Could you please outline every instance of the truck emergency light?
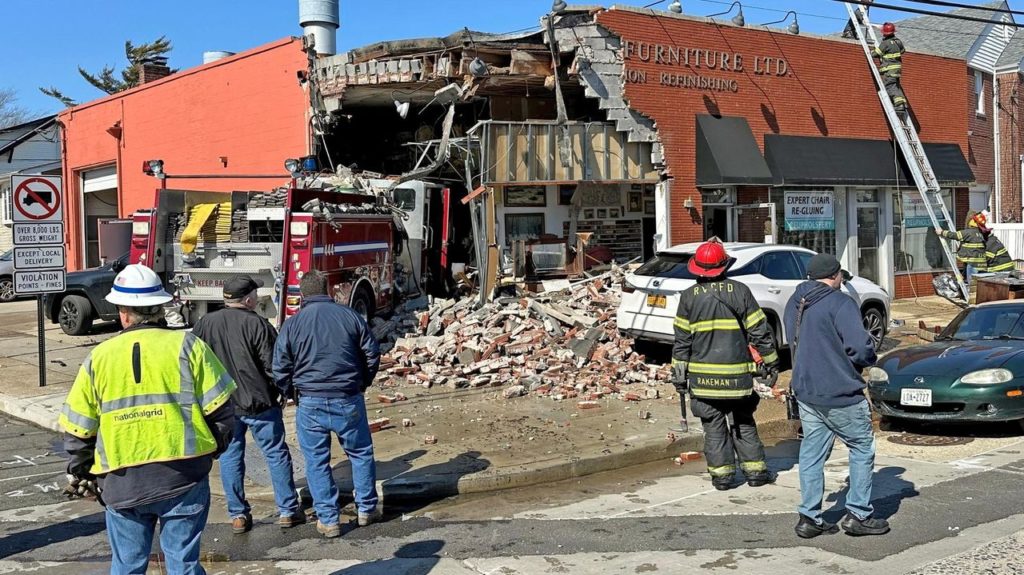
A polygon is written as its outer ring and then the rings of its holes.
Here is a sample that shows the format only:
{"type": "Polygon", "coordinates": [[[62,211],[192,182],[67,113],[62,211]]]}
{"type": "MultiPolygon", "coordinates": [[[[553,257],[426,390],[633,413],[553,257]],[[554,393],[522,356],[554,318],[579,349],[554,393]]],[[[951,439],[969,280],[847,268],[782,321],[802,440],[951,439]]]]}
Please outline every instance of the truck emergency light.
{"type": "Polygon", "coordinates": [[[301,174],[301,165],[298,159],[290,158],[285,160],[284,165],[285,169],[295,178],[299,177],[301,174]]]}
{"type": "Polygon", "coordinates": [[[150,176],[153,176],[159,179],[163,179],[167,176],[164,171],[164,161],[157,159],[153,160],[144,161],[143,166],[143,173],[150,176]]]}

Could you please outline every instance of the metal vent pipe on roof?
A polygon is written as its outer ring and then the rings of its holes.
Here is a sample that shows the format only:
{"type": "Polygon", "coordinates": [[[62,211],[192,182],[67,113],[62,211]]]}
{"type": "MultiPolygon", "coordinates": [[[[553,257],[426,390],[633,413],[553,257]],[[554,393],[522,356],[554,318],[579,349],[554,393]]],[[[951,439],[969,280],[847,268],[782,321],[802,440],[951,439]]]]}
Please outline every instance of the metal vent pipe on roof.
{"type": "Polygon", "coordinates": [[[206,64],[222,59],[235,55],[235,52],[223,51],[203,51],[203,64],[206,64]]]}
{"type": "Polygon", "coordinates": [[[314,48],[318,56],[327,56],[336,54],[336,33],[340,23],[339,0],[299,0],[299,22],[304,35],[313,35],[315,43],[314,48]]]}

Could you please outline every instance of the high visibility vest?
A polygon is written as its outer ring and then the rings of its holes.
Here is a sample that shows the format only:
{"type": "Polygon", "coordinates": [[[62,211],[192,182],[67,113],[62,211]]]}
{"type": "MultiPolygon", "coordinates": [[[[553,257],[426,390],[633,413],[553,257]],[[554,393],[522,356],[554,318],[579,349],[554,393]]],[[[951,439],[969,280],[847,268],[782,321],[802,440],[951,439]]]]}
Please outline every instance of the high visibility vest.
{"type": "Polygon", "coordinates": [[[735,399],[749,396],[753,389],[752,375],[757,369],[748,346],[753,345],[768,366],[779,362],[766,315],[745,285],[728,279],[719,281],[699,280],[697,284],[681,292],[674,328],[673,364],[686,363],[688,387],[693,396],[710,399],[735,399]]]}
{"type": "Polygon", "coordinates": [[[96,437],[95,458],[91,473],[100,474],[144,464],[194,458],[213,453],[217,446],[213,433],[203,418],[227,403],[235,387],[235,383],[209,346],[190,333],[145,326],[125,332],[97,346],[84,361],[61,412],[59,423],[68,433],[84,439],[96,437]]]}

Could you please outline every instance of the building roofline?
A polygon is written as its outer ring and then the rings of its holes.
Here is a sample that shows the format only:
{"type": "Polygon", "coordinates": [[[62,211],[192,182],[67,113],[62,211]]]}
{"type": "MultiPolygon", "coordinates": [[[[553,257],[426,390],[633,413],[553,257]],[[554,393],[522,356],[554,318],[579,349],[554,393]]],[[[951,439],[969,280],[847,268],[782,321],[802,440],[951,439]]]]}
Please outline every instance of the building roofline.
{"type": "Polygon", "coordinates": [[[129,96],[180,79],[215,68],[226,65],[245,59],[291,44],[301,42],[300,38],[290,36],[285,38],[244,51],[231,56],[180,71],[155,81],[146,83],[127,90],[106,96],[68,108],[60,112],[58,116],[61,121],[77,112],[105,103],[129,96]]]}
{"type": "Polygon", "coordinates": [[[0,155],[4,154],[20,145],[44,129],[57,122],[57,115],[53,115],[47,117],[38,119],[15,126],[10,127],[0,131],[7,131],[26,127],[34,123],[38,124],[32,129],[4,145],[0,147],[0,155]]]}

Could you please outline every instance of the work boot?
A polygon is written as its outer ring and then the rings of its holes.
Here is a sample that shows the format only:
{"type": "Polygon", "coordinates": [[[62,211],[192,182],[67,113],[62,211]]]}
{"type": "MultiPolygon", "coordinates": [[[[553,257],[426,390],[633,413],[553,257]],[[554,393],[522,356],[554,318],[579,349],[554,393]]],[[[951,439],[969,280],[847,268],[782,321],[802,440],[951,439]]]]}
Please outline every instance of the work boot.
{"type": "Polygon", "coordinates": [[[289,515],[281,515],[276,523],[280,528],[285,529],[291,528],[306,522],[306,515],[300,511],[294,513],[289,515]]]}
{"type": "Polygon", "coordinates": [[[805,539],[810,539],[823,534],[832,534],[837,533],[839,529],[835,524],[823,521],[819,524],[812,519],[800,513],[798,523],[795,527],[795,531],[798,536],[805,539]]]}
{"type": "Polygon", "coordinates": [[[761,472],[752,472],[746,474],[747,484],[751,487],[760,487],[772,483],[773,479],[770,473],[766,471],[761,472]]]}
{"type": "Polygon", "coordinates": [[[317,531],[326,538],[338,538],[341,534],[340,525],[338,524],[325,525],[318,520],[316,526],[317,531]]]}
{"type": "Polygon", "coordinates": [[[870,517],[862,520],[848,513],[841,523],[842,528],[848,535],[853,536],[884,535],[890,531],[890,526],[886,520],[874,518],[870,517]]]}
{"type": "Polygon", "coordinates": [[[733,485],[733,476],[712,476],[712,483],[715,488],[720,491],[725,491],[731,489],[733,485]]]}
{"type": "Polygon", "coordinates": [[[234,534],[243,534],[251,530],[252,526],[252,520],[251,515],[245,513],[245,515],[234,517],[232,520],[232,530],[234,534]]]}
{"type": "Polygon", "coordinates": [[[377,505],[373,511],[367,513],[361,512],[363,511],[358,512],[357,520],[360,527],[364,527],[381,520],[382,516],[382,510],[380,505],[377,505]]]}

